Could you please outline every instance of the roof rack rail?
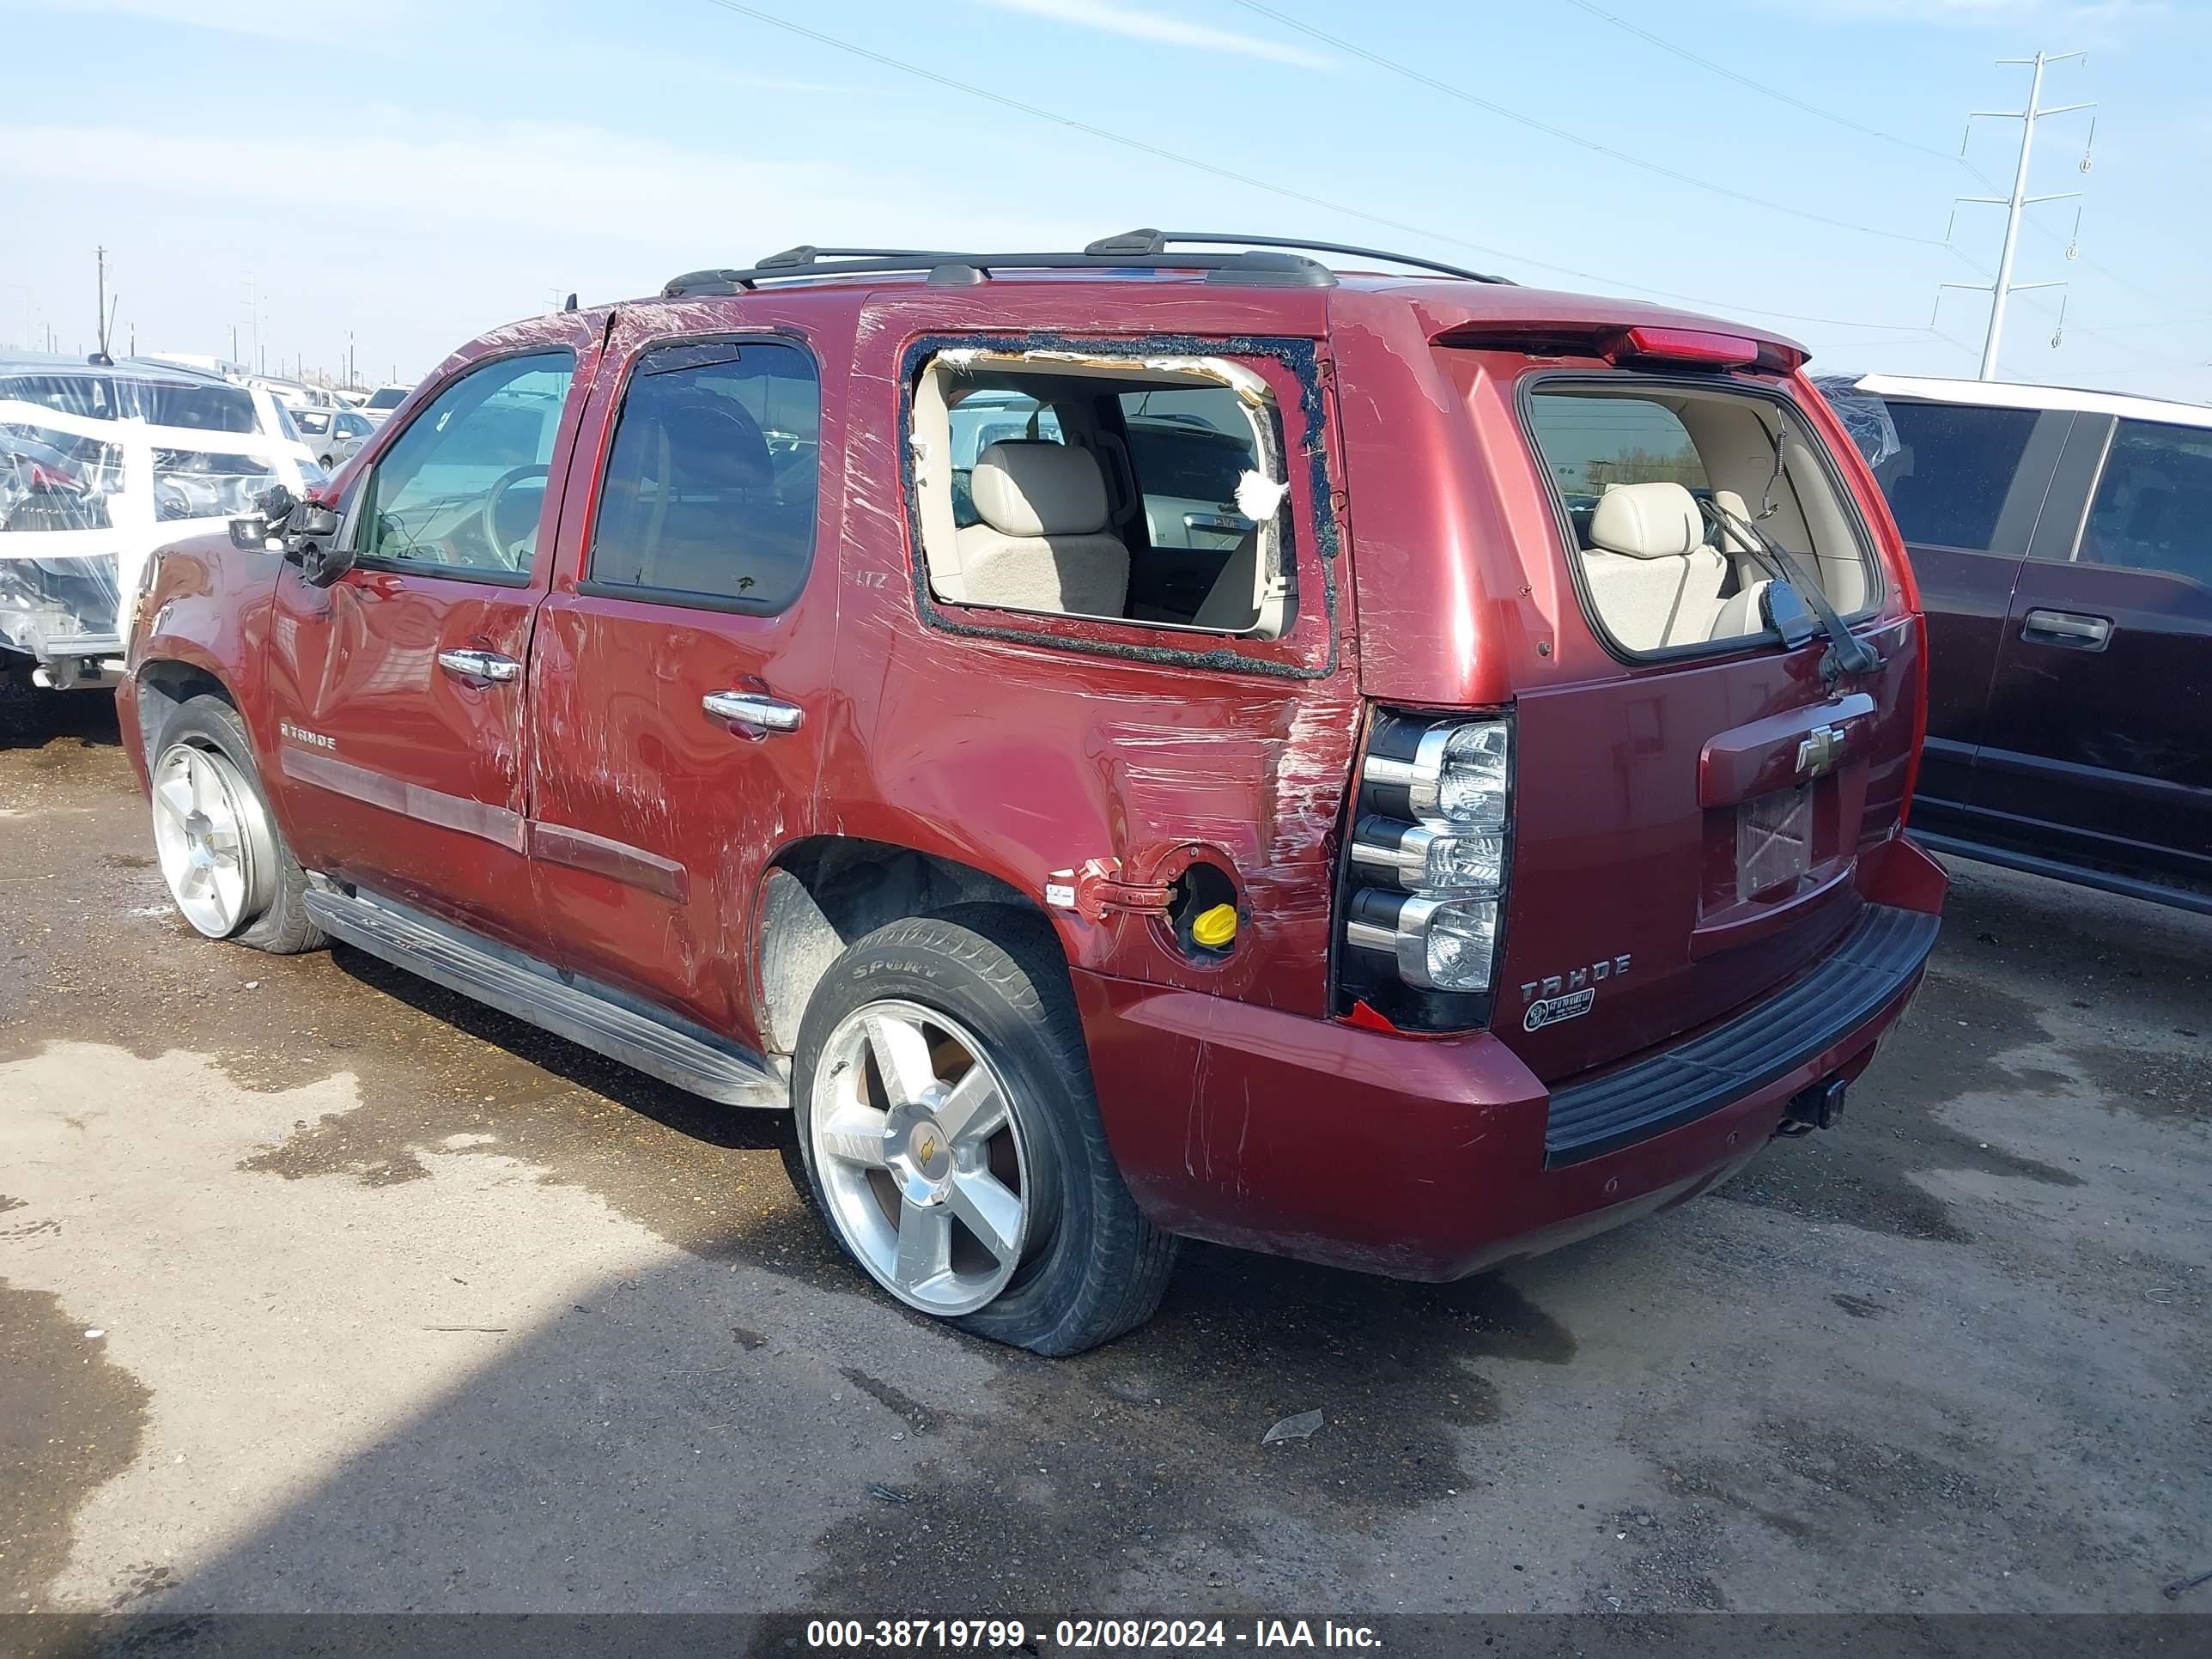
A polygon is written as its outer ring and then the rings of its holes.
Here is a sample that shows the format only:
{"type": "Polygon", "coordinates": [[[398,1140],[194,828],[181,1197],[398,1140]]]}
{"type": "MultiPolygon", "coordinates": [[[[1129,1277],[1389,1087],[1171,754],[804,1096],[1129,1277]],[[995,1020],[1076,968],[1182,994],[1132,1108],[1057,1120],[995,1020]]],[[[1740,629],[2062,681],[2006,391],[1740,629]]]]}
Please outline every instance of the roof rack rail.
{"type": "Polygon", "coordinates": [[[1205,271],[1208,281],[1263,286],[1328,287],[1336,280],[1326,265],[1292,253],[1261,249],[1233,253],[1113,254],[1059,252],[984,253],[936,250],[821,247],[802,245],[763,257],[750,268],[700,270],[672,278],[661,289],[663,298],[695,297],[752,290],[763,282],[799,281],[856,275],[927,273],[927,281],[939,286],[967,286],[988,281],[994,271],[1149,269],[1205,271]]]}
{"type": "Polygon", "coordinates": [[[1334,252],[1486,283],[1509,284],[1509,279],[1414,256],[1341,243],[1290,238],[1141,228],[1093,241],[1080,252],[994,253],[873,247],[824,247],[805,244],[770,253],[747,268],[704,270],[679,275],[663,286],[663,297],[676,298],[750,291],[762,283],[857,275],[927,273],[927,281],[939,286],[965,286],[988,281],[994,271],[1149,269],[1205,271],[1206,281],[1267,286],[1328,287],[1336,282],[1333,270],[1308,254],[1334,252]],[[1233,248],[1231,252],[1175,252],[1173,244],[1233,248]]]}
{"type": "Polygon", "coordinates": [[[1084,251],[1089,255],[1161,258],[1172,244],[1233,246],[1341,254],[1377,259],[1401,265],[1491,284],[1513,285],[1510,279],[1423,258],[1360,246],[1304,239],[1205,232],[1176,232],[1142,228],[1093,241],[1084,251]]]}

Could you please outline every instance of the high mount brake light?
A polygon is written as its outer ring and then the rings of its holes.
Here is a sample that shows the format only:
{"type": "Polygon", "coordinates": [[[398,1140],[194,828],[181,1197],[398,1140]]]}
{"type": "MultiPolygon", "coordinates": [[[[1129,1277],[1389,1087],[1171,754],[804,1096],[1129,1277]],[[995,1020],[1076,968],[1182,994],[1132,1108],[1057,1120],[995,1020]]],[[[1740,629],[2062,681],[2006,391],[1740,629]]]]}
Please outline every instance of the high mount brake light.
{"type": "Polygon", "coordinates": [[[1794,373],[1806,360],[1804,353],[1786,344],[1717,331],[1639,325],[1620,331],[1607,339],[1601,355],[1613,363],[1661,363],[1719,368],[1756,368],[1784,374],[1794,373]]]}
{"type": "Polygon", "coordinates": [[[1637,326],[1625,330],[1607,343],[1604,356],[1616,363],[1631,358],[1719,367],[1747,367],[1759,362],[1760,343],[1747,337],[1671,327],[1637,326]]]}

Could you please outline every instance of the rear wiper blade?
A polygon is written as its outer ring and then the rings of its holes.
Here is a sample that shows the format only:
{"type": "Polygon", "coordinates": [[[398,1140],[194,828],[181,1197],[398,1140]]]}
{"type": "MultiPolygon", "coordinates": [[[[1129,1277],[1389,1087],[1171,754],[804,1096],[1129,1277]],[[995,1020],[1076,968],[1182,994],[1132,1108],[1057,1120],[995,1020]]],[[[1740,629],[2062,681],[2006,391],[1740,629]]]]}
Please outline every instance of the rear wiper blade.
{"type": "MultiPolygon", "coordinates": [[[[1885,666],[1885,659],[1870,644],[1851,634],[1816,580],[1808,577],[1792,553],[1752,521],[1705,498],[1700,507],[1717,530],[1734,532],[1751,550],[1751,555],[1802,609],[1808,606],[1831,644],[1822,661],[1822,678],[1832,684],[1843,673],[1869,674],[1885,666]]],[[[1812,636],[1808,630],[1801,640],[1791,641],[1790,631],[1777,613],[1773,625],[1787,644],[1803,643],[1812,636]]]]}

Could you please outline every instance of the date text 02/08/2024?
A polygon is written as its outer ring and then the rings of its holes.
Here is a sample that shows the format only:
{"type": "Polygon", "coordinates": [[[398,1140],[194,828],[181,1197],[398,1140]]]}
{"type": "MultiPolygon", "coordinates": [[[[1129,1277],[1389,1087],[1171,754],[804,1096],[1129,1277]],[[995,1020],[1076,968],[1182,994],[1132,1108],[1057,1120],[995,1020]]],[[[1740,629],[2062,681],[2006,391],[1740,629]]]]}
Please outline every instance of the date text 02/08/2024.
{"type": "MultiPolygon", "coordinates": [[[[1372,1627],[1322,1620],[1260,1619],[1242,1628],[1218,1620],[1113,1619],[1062,1619],[1051,1624],[1049,1648],[1063,1650],[1179,1650],[1226,1648],[1372,1650],[1382,1645],[1372,1627]]],[[[1014,1620],[816,1620],[807,1624],[806,1644],[813,1649],[1000,1651],[1038,1650],[1046,1645],[1046,1626],[1014,1620]]]]}

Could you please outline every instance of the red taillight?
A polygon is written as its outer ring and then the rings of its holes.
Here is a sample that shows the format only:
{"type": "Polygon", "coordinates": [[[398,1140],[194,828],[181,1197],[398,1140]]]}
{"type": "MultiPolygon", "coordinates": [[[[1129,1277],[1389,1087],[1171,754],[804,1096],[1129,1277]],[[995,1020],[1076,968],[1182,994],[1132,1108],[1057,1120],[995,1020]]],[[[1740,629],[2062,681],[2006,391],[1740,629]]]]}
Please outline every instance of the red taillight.
{"type": "Polygon", "coordinates": [[[33,461],[30,465],[30,488],[75,492],[81,487],[74,477],[33,461]]]}

